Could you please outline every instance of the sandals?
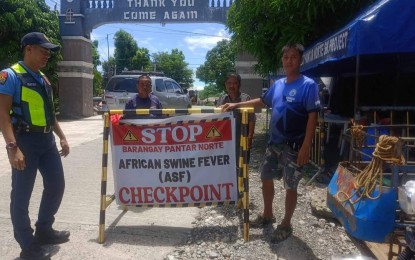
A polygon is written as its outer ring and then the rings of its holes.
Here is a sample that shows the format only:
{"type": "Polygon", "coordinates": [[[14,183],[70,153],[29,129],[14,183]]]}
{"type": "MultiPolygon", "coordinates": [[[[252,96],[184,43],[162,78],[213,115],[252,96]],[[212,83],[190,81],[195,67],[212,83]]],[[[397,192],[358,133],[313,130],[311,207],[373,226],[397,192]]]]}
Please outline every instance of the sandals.
{"type": "Polygon", "coordinates": [[[276,223],[276,219],[273,215],[271,218],[264,218],[263,215],[257,215],[257,217],[252,221],[250,221],[250,227],[261,227],[274,223],[276,223]]]}
{"type": "Polygon", "coordinates": [[[293,229],[291,225],[288,227],[278,225],[276,229],[273,233],[271,238],[271,242],[273,243],[277,243],[281,242],[285,240],[292,235],[293,229]]]}

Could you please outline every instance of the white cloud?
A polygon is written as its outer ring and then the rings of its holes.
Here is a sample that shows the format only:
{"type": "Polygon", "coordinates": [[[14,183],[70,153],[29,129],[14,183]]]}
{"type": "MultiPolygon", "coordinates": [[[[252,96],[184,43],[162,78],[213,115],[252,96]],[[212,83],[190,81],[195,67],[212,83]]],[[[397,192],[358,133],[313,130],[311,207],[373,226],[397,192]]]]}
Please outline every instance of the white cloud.
{"type": "Polygon", "coordinates": [[[145,38],[140,38],[137,40],[136,38],[137,44],[141,49],[143,47],[148,49],[150,53],[152,53],[157,52],[159,48],[155,46],[154,41],[156,40],[152,37],[149,37],[145,38]]]}
{"type": "Polygon", "coordinates": [[[144,45],[152,45],[153,38],[152,37],[148,37],[146,38],[141,38],[137,40],[137,43],[139,46],[144,45]]]}
{"type": "MultiPolygon", "coordinates": [[[[221,29],[214,34],[212,34],[217,36],[218,37],[208,36],[189,36],[184,38],[185,43],[186,42],[188,49],[195,53],[199,51],[203,51],[204,52],[213,48],[217,43],[218,42],[224,39],[229,39],[229,36],[224,29],[221,29]]],[[[201,30],[197,30],[193,32],[196,33],[207,34],[205,29],[203,32],[201,30]]]]}

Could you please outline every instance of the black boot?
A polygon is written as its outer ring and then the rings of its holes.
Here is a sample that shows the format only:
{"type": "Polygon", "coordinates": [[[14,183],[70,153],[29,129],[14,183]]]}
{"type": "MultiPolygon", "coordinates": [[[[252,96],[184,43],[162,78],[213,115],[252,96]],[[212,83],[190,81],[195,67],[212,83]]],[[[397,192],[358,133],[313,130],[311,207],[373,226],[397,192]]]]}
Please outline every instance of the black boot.
{"type": "Polygon", "coordinates": [[[34,244],[30,248],[26,250],[22,250],[20,254],[20,259],[37,260],[50,259],[50,252],[47,250],[39,246],[34,244]]]}
{"type": "Polygon", "coordinates": [[[46,230],[44,230],[40,231],[36,230],[35,235],[35,240],[39,245],[52,244],[60,244],[69,241],[70,232],[68,231],[58,231],[51,228],[52,229],[46,230]]]}

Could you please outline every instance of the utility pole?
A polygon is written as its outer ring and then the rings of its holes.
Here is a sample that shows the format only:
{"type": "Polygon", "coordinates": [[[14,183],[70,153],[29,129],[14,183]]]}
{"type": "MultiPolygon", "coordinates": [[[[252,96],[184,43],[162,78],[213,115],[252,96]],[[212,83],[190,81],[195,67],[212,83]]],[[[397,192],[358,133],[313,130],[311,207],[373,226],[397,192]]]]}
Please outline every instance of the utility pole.
{"type": "Polygon", "coordinates": [[[107,34],[107,47],[108,53],[107,51],[108,57],[107,55],[108,59],[108,70],[107,75],[109,81],[110,66],[110,62],[109,49],[109,37],[108,39],[109,34],[107,34]]]}

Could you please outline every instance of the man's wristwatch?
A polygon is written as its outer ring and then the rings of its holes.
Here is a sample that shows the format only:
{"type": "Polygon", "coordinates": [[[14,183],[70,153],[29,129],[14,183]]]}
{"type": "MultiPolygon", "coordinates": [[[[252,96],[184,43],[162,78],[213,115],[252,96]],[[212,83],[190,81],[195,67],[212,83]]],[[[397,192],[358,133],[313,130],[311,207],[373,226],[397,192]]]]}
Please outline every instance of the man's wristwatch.
{"type": "Polygon", "coordinates": [[[16,148],[17,146],[16,142],[9,142],[8,144],[7,142],[6,149],[9,150],[16,148]]]}

